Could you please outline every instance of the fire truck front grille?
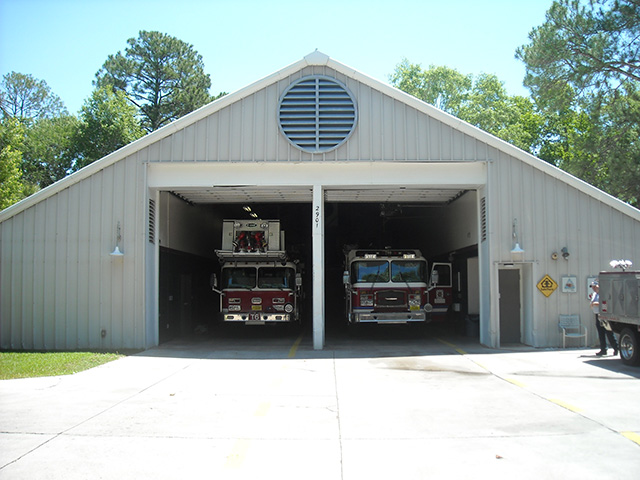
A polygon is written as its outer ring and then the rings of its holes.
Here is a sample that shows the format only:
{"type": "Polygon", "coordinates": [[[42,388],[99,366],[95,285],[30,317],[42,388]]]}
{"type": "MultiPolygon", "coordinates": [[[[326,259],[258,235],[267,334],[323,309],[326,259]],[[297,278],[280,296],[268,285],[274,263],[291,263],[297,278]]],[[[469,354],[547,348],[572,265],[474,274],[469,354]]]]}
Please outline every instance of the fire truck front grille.
{"type": "Polygon", "coordinates": [[[384,291],[376,292],[375,299],[375,306],[385,308],[394,307],[400,307],[407,306],[407,296],[405,291],[399,291],[390,290],[384,291]]]}

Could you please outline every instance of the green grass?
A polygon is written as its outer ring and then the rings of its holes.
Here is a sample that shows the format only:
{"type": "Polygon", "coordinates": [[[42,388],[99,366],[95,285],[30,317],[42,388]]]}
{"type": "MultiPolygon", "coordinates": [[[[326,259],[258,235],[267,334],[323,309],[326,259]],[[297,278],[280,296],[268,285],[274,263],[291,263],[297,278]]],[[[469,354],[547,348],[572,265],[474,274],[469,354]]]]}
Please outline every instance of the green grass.
{"type": "Polygon", "coordinates": [[[42,353],[26,352],[0,352],[0,380],[22,378],[68,375],[89,369],[125,356],[117,353],[73,352],[46,352],[42,353]]]}

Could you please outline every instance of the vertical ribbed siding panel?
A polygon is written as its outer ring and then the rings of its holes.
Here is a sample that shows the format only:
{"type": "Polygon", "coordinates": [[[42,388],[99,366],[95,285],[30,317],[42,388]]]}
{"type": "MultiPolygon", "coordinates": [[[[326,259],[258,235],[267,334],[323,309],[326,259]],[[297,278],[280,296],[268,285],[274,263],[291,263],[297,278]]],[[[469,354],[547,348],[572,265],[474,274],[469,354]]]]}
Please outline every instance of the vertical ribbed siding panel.
{"type": "Polygon", "coordinates": [[[358,104],[359,120],[353,135],[351,139],[347,143],[357,142],[359,153],[358,160],[372,161],[372,147],[370,139],[373,137],[372,132],[371,114],[372,104],[371,99],[372,95],[372,91],[368,86],[360,85],[357,94],[358,104]]]}
{"type": "Polygon", "coordinates": [[[218,161],[230,161],[230,152],[231,146],[229,140],[231,133],[232,111],[231,107],[227,107],[219,112],[218,127],[218,161]]]}
{"type": "Polygon", "coordinates": [[[12,283],[11,296],[11,300],[12,307],[11,312],[12,330],[11,347],[19,349],[24,348],[22,338],[23,320],[23,297],[25,293],[23,290],[23,284],[24,242],[23,244],[25,214],[10,219],[12,223],[11,238],[11,279],[12,283]]]}
{"type": "Polygon", "coordinates": [[[184,144],[185,130],[181,129],[166,139],[170,142],[170,157],[173,161],[180,162],[184,161],[184,144]]]}
{"type": "Polygon", "coordinates": [[[46,229],[46,207],[44,203],[39,203],[33,207],[34,211],[33,234],[33,263],[31,283],[33,288],[32,299],[32,319],[33,317],[32,345],[40,345],[44,346],[45,328],[44,321],[44,295],[45,283],[44,279],[45,275],[44,267],[45,239],[44,237],[46,229]]]}
{"type": "Polygon", "coordinates": [[[23,219],[23,228],[21,235],[23,246],[21,259],[22,301],[21,315],[23,316],[22,329],[21,335],[23,348],[34,349],[34,319],[33,315],[34,297],[34,252],[35,248],[34,241],[35,230],[34,226],[35,222],[35,210],[33,207],[25,211],[23,219]]]}
{"type": "Polygon", "coordinates": [[[114,210],[114,202],[122,195],[115,189],[121,180],[116,178],[114,174],[120,164],[118,163],[102,171],[102,196],[100,216],[102,232],[101,231],[100,266],[99,317],[95,341],[99,343],[101,349],[113,348],[118,345],[116,332],[111,324],[115,309],[119,304],[114,291],[113,273],[111,269],[111,262],[110,253],[115,248],[117,236],[117,220],[113,221],[116,217],[114,210]],[[104,338],[102,334],[103,328],[105,332],[104,338]]]}
{"type": "Polygon", "coordinates": [[[59,348],[73,348],[77,345],[78,321],[78,295],[79,295],[77,278],[79,265],[79,214],[80,204],[79,187],[75,185],[65,191],[68,192],[67,210],[61,226],[66,229],[66,235],[65,254],[62,260],[66,273],[66,295],[64,299],[66,307],[65,324],[65,334],[64,345],[59,348]]]}
{"type": "Polygon", "coordinates": [[[418,159],[428,161],[431,159],[431,148],[430,129],[429,118],[426,116],[418,113],[417,116],[418,144],[418,149],[419,155],[418,159]]]}
{"type": "Polygon", "coordinates": [[[194,161],[196,148],[196,134],[197,124],[188,126],[184,130],[183,151],[182,156],[184,161],[190,162],[194,161]]]}
{"type": "Polygon", "coordinates": [[[197,161],[208,160],[207,154],[208,136],[207,126],[208,128],[208,118],[207,118],[198,122],[193,126],[194,132],[194,136],[193,140],[194,144],[194,152],[192,160],[197,161]]]}
{"type": "Polygon", "coordinates": [[[430,117],[428,119],[428,125],[427,132],[428,130],[429,154],[429,160],[434,161],[440,161],[442,157],[441,156],[441,149],[440,151],[441,142],[440,131],[442,127],[441,123],[430,117]]]}
{"type": "Polygon", "coordinates": [[[14,219],[10,219],[0,224],[0,348],[5,349],[13,348],[12,338],[15,330],[13,313],[14,301],[14,287],[12,283],[12,275],[14,254],[12,236],[14,223],[14,219]]]}
{"type": "Polygon", "coordinates": [[[89,205],[89,223],[87,261],[89,270],[78,280],[88,282],[88,297],[85,323],[80,320],[86,326],[81,338],[89,348],[99,348],[99,337],[96,333],[100,331],[100,301],[102,289],[101,266],[102,251],[101,244],[102,217],[101,213],[104,193],[102,187],[102,179],[105,172],[101,171],[90,177],[87,182],[91,191],[85,194],[90,195],[89,205]]]}
{"type": "Polygon", "coordinates": [[[116,338],[121,339],[123,345],[127,348],[133,348],[133,342],[135,338],[136,325],[142,318],[136,314],[136,281],[144,281],[139,272],[144,260],[144,249],[139,240],[141,233],[144,229],[144,222],[137,222],[136,212],[140,209],[144,211],[147,203],[143,200],[141,193],[137,191],[137,173],[134,158],[122,166],[117,176],[121,178],[121,185],[123,186],[122,203],[118,205],[117,211],[121,209],[123,217],[123,230],[126,234],[127,248],[131,250],[130,254],[124,258],[122,276],[119,280],[123,290],[118,290],[118,295],[123,299],[119,305],[120,309],[113,320],[117,326],[118,334],[116,338]],[[130,208],[130,205],[137,205],[138,208],[130,208]]]}
{"type": "Polygon", "coordinates": [[[43,301],[44,349],[55,349],[57,321],[55,308],[58,286],[56,282],[56,274],[55,269],[50,266],[56,264],[57,234],[57,220],[56,215],[60,208],[59,206],[60,198],[56,195],[50,199],[50,201],[45,203],[45,214],[46,218],[43,236],[45,242],[44,247],[43,278],[44,282],[43,301]]]}

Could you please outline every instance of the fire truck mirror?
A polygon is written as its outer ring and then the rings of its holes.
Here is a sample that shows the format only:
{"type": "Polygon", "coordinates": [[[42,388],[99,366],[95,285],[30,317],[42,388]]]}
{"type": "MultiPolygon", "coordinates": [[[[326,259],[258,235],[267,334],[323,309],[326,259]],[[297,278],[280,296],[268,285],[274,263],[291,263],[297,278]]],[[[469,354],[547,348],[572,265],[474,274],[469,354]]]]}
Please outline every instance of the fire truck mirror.
{"type": "Polygon", "coordinates": [[[348,271],[344,271],[343,274],[343,284],[345,285],[349,284],[349,275],[348,271]]]}
{"type": "Polygon", "coordinates": [[[295,279],[296,285],[297,287],[301,287],[302,285],[302,275],[299,273],[297,273],[295,279]]]}
{"type": "Polygon", "coordinates": [[[217,276],[214,272],[210,277],[210,287],[213,289],[217,288],[218,283],[217,279],[217,276]]]}
{"type": "Polygon", "coordinates": [[[438,271],[434,269],[433,271],[432,269],[430,282],[433,286],[434,285],[438,284],[439,279],[439,275],[438,271]]]}

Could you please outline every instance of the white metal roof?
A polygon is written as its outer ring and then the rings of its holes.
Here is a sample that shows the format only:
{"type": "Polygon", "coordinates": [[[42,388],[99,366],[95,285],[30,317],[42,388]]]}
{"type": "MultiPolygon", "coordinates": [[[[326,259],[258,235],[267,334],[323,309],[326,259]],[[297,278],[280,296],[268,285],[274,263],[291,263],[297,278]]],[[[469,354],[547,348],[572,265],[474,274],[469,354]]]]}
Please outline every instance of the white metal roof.
{"type": "MultiPolygon", "coordinates": [[[[235,92],[229,94],[118,150],[8,208],[0,213],[0,222],[13,216],[49,197],[140,150],[177,132],[243,98],[251,95],[259,90],[308,66],[327,66],[337,71],[412,107],[449,126],[556,178],[618,210],[640,221],[640,211],[616,198],[500,139],[389,85],[372,78],[337,61],[318,51],[314,51],[300,60],[235,92]]],[[[231,201],[238,192],[226,189],[205,189],[175,192],[196,200],[213,202],[216,197],[221,201],[231,201]]],[[[307,198],[307,189],[296,189],[289,187],[278,191],[264,192],[263,195],[272,195],[283,199],[300,198],[307,198]]],[[[437,197],[435,202],[458,195],[459,191],[439,192],[434,191],[430,194],[437,197]]],[[[350,201],[347,195],[352,195],[351,200],[373,193],[354,190],[344,194],[341,201],[350,201]]],[[[260,195],[256,188],[255,195],[260,195]]]]}

